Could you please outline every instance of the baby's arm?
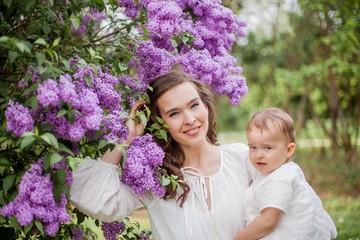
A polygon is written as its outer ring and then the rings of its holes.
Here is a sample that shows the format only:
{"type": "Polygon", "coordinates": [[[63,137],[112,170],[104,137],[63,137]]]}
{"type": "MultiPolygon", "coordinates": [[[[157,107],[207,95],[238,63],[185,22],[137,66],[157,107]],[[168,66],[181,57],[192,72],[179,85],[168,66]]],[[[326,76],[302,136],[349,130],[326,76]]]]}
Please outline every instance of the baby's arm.
{"type": "Polygon", "coordinates": [[[283,213],[283,211],[279,209],[270,207],[263,209],[260,215],[251,222],[250,223],[247,227],[241,230],[238,234],[236,238],[236,240],[252,240],[252,239],[256,240],[261,238],[269,234],[274,230],[278,223],[283,213]]]}

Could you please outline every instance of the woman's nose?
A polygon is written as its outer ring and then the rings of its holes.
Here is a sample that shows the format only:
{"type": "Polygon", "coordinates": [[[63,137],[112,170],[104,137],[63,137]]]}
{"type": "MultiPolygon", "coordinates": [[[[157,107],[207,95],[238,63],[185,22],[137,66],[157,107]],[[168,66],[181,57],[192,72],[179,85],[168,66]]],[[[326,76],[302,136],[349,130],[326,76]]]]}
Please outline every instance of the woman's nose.
{"type": "Polygon", "coordinates": [[[185,117],[184,121],[185,119],[185,124],[191,124],[195,123],[196,119],[195,116],[189,113],[187,113],[186,112],[185,117]]]}

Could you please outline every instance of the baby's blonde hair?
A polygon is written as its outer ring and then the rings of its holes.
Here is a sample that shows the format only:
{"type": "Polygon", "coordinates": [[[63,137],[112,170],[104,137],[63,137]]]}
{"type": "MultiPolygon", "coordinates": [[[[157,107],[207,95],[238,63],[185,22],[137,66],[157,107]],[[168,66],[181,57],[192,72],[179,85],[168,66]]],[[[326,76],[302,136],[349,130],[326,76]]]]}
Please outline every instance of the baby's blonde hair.
{"type": "Polygon", "coordinates": [[[247,133],[249,131],[254,127],[258,128],[262,131],[263,130],[270,130],[274,126],[282,132],[291,143],[295,143],[295,137],[294,122],[292,117],[280,108],[267,108],[262,110],[255,113],[250,120],[246,129],[247,133]]]}

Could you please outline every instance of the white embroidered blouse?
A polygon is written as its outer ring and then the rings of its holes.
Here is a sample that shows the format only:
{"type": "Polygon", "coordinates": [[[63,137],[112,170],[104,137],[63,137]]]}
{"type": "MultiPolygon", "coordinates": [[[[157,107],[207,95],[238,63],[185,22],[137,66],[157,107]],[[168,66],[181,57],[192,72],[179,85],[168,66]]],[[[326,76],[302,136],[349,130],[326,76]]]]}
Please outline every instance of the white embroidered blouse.
{"type": "Polygon", "coordinates": [[[117,166],[105,162],[100,159],[96,160],[89,159],[80,165],[73,177],[73,183],[70,190],[71,202],[80,210],[92,217],[106,222],[117,221],[133,214],[134,210],[144,207],[148,210],[154,240],[184,240],[188,239],[205,240],[231,240],[235,238],[237,232],[245,226],[244,208],[242,203],[245,191],[255,177],[255,171],[248,158],[248,148],[245,144],[235,143],[219,146],[221,162],[218,172],[210,176],[205,176],[198,170],[191,168],[183,168],[182,171],[191,190],[182,208],[175,200],[165,200],[155,197],[144,196],[140,197],[134,194],[129,187],[120,182],[117,166]],[[208,192],[211,196],[210,210],[206,201],[208,192]],[[209,183],[209,189],[206,189],[205,180],[209,183]]]}

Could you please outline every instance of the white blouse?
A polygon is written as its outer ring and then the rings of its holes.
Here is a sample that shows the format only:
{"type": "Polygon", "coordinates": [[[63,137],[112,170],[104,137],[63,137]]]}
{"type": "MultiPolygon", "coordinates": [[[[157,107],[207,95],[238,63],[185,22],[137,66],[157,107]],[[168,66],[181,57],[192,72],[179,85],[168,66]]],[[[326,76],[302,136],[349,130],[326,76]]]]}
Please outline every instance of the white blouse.
{"type": "Polygon", "coordinates": [[[255,171],[248,158],[248,147],[240,143],[234,143],[220,146],[221,166],[216,174],[209,176],[205,176],[198,170],[191,168],[183,168],[184,177],[191,190],[182,208],[176,200],[164,200],[155,196],[144,196],[140,197],[134,194],[129,187],[120,182],[117,166],[105,162],[100,159],[96,161],[89,159],[80,165],[73,177],[73,182],[70,189],[71,202],[80,210],[92,217],[106,222],[117,221],[133,214],[134,210],[144,207],[148,210],[154,240],[185,240],[189,239],[200,240],[233,240],[237,232],[245,226],[244,209],[242,204],[245,191],[255,177],[255,171]],[[210,193],[211,208],[209,211],[206,201],[207,193],[210,193]],[[206,189],[205,181],[209,182],[209,189],[206,189]]]}
{"type": "Polygon", "coordinates": [[[255,179],[252,185],[246,190],[244,200],[247,225],[258,216],[263,209],[270,207],[279,209],[284,212],[277,226],[273,232],[263,238],[263,240],[285,240],[289,239],[296,240],[325,240],[334,239],[337,234],[336,228],[334,223],[329,215],[325,210],[320,199],[306,180],[303,172],[299,166],[293,162],[288,162],[269,174],[259,174],[257,179],[255,179]]]}

